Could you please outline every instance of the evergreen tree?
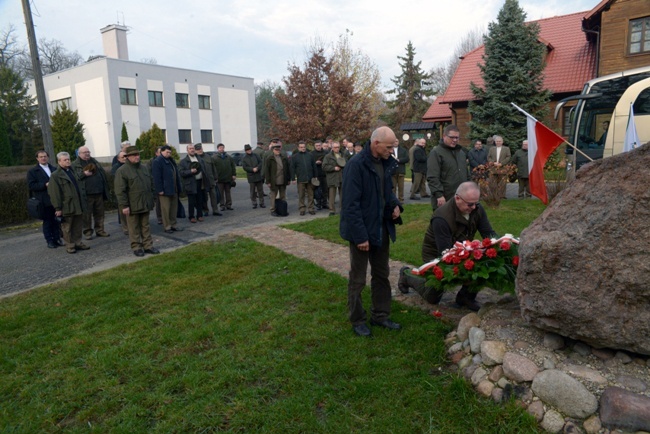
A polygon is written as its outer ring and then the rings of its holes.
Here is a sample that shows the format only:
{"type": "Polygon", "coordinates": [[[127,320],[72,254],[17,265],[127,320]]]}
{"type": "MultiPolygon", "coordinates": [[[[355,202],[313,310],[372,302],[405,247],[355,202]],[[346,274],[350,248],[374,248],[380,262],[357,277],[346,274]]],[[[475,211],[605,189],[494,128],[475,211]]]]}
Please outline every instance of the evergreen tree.
{"type": "Polygon", "coordinates": [[[69,109],[65,103],[61,106],[56,108],[54,112],[51,116],[51,123],[52,137],[55,154],[63,151],[68,152],[71,156],[75,156],[75,151],[80,147],[85,145],[86,141],[83,134],[84,128],[83,124],[79,122],[78,112],[75,110],[74,112],[69,109]]]}
{"type": "Polygon", "coordinates": [[[433,91],[431,88],[431,74],[424,72],[421,68],[421,61],[416,63],[415,58],[416,52],[411,41],[409,41],[406,50],[406,56],[396,56],[402,61],[398,63],[402,69],[402,73],[390,80],[397,86],[386,93],[395,95],[395,99],[387,103],[389,108],[393,109],[392,113],[389,117],[391,126],[398,131],[402,123],[418,122],[427,111],[432,102],[433,91]]]}
{"type": "MultiPolygon", "coordinates": [[[[153,158],[157,147],[165,145],[165,137],[163,131],[154,123],[150,129],[141,133],[140,137],[136,141],[135,145],[140,151],[141,159],[144,160],[153,158]]],[[[176,159],[178,155],[172,146],[172,154],[176,159]]]]}
{"type": "Polygon", "coordinates": [[[275,92],[280,89],[278,83],[267,81],[255,86],[256,115],[257,121],[257,133],[258,141],[268,143],[271,139],[271,129],[272,125],[269,113],[269,107],[276,111],[281,119],[286,119],[283,108],[275,96],[275,92]]]}
{"type": "Polygon", "coordinates": [[[544,51],[546,47],[538,41],[539,27],[536,23],[525,24],[526,15],[519,5],[518,0],[507,0],[497,16],[497,21],[489,24],[485,44],[484,64],[479,65],[484,83],[483,89],[471,82],[471,88],[476,101],[469,102],[469,111],[472,119],[469,123],[471,140],[482,139],[495,134],[501,135],[506,143],[514,150],[526,136],[526,118],[510,104],[513,102],[540,120],[548,113],[547,107],[551,93],[543,88],[544,51]]]}
{"type": "Polygon", "coordinates": [[[289,66],[289,76],[282,79],[286,88],[277,90],[274,95],[284,110],[284,117],[279,109],[267,105],[272,125],[271,133],[290,143],[300,140],[322,139],[328,136],[339,138],[350,137],[354,140],[368,136],[373,125],[368,108],[368,100],[355,91],[353,78],[338,74],[331,61],[325,57],[323,48],[311,50],[303,69],[294,64],[289,66]]]}
{"type": "Polygon", "coordinates": [[[12,156],[11,147],[7,130],[4,120],[4,111],[0,106],[0,166],[12,166],[12,156]]]}
{"type": "Polygon", "coordinates": [[[34,127],[36,118],[36,111],[32,109],[33,102],[33,98],[28,95],[28,89],[20,75],[7,66],[0,66],[0,107],[3,111],[4,122],[10,145],[12,161],[15,163],[22,161],[22,152],[24,145],[29,143],[31,139],[31,131],[34,127]]]}
{"type": "Polygon", "coordinates": [[[121,134],[121,142],[124,142],[129,140],[128,133],[126,127],[126,125],[123,121],[122,125],[121,134]]]}

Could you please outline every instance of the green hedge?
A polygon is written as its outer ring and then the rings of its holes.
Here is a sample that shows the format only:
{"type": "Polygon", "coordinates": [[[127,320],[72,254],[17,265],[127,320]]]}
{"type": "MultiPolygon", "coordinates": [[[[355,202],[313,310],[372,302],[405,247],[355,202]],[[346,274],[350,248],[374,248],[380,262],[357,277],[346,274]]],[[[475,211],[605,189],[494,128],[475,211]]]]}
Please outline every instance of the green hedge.
{"type": "MultiPolygon", "coordinates": [[[[35,221],[28,216],[26,208],[26,202],[29,197],[29,192],[26,178],[27,172],[32,166],[15,166],[10,168],[4,168],[0,173],[0,207],[0,227],[27,223],[35,221]]],[[[111,196],[105,204],[106,210],[111,210],[116,208],[115,198],[113,192],[113,176],[110,172],[110,168],[104,167],[105,173],[110,186],[111,196]]]]}

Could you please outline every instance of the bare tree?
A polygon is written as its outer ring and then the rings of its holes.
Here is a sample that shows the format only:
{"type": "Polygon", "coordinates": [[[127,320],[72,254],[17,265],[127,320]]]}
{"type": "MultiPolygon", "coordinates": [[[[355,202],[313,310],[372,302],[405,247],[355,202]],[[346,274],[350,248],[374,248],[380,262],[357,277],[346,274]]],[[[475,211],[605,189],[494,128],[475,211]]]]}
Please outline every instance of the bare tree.
{"type": "MultiPolygon", "coordinates": [[[[39,57],[41,64],[42,72],[44,75],[53,73],[65,69],[80,65],[84,61],[78,52],[71,52],[67,51],[61,42],[55,39],[48,40],[44,38],[40,38],[38,45],[39,57]]],[[[33,72],[31,62],[31,57],[26,53],[17,60],[17,68],[24,77],[29,79],[33,78],[33,72]]]]}
{"type": "Polygon", "coordinates": [[[441,95],[445,92],[459,65],[461,60],[465,55],[483,44],[483,40],[485,33],[485,28],[475,28],[467,33],[456,46],[452,55],[449,59],[442,64],[432,68],[429,72],[431,75],[431,87],[435,95],[441,95]]]}
{"type": "Polygon", "coordinates": [[[143,63],[154,65],[157,65],[158,63],[156,58],[151,57],[149,58],[142,58],[140,61],[143,63]]]}
{"type": "Polygon", "coordinates": [[[16,34],[15,35],[16,30],[14,26],[10,24],[8,28],[1,31],[0,34],[0,66],[13,67],[17,59],[27,54],[24,46],[20,46],[16,34]]]}

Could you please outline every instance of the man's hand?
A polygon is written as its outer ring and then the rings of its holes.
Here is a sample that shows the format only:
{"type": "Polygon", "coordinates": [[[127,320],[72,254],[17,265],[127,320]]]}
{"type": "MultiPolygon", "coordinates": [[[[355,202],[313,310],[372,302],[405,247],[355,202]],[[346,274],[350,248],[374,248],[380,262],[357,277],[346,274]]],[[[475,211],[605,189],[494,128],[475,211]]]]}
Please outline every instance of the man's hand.
{"type": "Polygon", "coordinates": [[[130,208],[128,207],[124,207],[122,211],[125,216],[129,216],[130,214],[130,208]]]}
{"type": "Polygon", "coordinates": [[[197,169],[193,168],[192,169],[191,167],[190,172],[193,174],[197,173],[197,169]]]}
{"type": "Polygon", "coordinates": [[[236,176],[232,176],[232,180],[236,180],[238,178],[236,176]]]}
{"type": "Polygon", "coordinates": [[[56,217],[60,217],[62,216],[62,212],[61,210],[57,210],[56,212],[55,210],[55,215],[56,217]]]}
{"type": "Polygon", "coordinates": [[[90,171],[85,171],[83,172],[86,177],[90,177],[93,173],[90,171]]]}
{"type": "Polygon", "coordinates": [[[164,195],[164,191],[162,191],[158,193],[161,197],[162,196],[164,195]]]}
{"type": "Polygon", "coordinates": [[[400,215],[400,210],[399,206],[396,206],[393,211],[392,216],[393,219],[397,219],[400,215]]]}
{"type": "Polygon", "coordinates": [[[357,245],[357,248],[361,251],[369,251],[369,247],[370,247],[369,241],[367,241],[363,243],[357,245]]]}
{"type": "Polygon", "coordinates": [[[257,167],[254,167],[253,169],[253,173],[256,173],[258,171],[257,167]]]}
{"type": "Polygon", "coordinates": [[[446,202],[445,198],[443,197],[439,197],[441,198],[437,198],[437,203],[438,207],[439,207],[445,204],[446,202]]]}

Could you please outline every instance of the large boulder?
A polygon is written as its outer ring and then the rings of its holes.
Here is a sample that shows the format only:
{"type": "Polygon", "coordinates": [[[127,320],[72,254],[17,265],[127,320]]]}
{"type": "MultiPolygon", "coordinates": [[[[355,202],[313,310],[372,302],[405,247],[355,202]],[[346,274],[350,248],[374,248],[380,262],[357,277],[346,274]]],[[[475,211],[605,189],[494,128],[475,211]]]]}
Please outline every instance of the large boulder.
{"type": "Polygon", "coordinates": [[[533,326],[588,343],[597,348],[607,347],[627,350],[643,354],[650,354],[650,143],[636,150],[594,162],[579,170],[575,179],[552,202],[542,214],[521,234],[520,261],[517,274],[516,288],[523,318],[533,326]]]}

